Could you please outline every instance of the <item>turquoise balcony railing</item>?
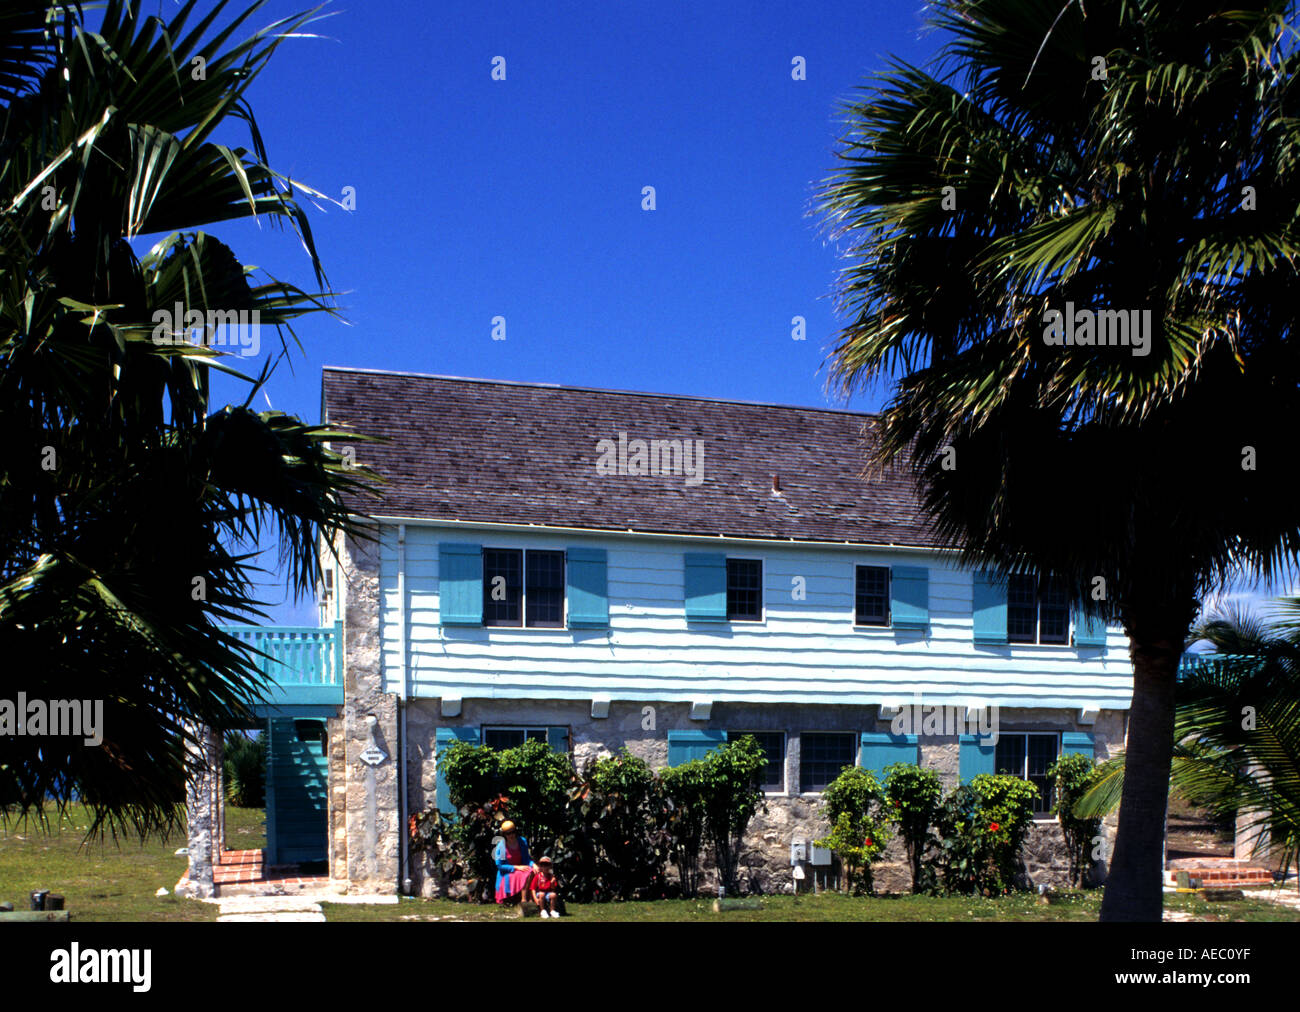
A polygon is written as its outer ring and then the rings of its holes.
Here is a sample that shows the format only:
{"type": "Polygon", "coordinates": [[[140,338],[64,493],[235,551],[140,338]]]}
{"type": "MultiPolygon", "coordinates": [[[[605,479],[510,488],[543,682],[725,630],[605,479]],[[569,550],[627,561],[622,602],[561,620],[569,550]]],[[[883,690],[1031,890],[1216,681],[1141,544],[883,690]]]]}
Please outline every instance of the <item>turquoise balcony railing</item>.
{"type": "Polygon", "coordinates": [[[1258,661],[1257,659],[1238,655],[1214,653],[1185,653],[1179,663],[1178,678],[1191,673],[1212,674],[1222,671],[1226,667],[1230,669],[1239,668],[1258,661]]]}
{"type": "Polygon", "coordinates": [[[266,656],[253,655],[254,662],[270,683],[265,694],[265,703],[254,708],[259,716],[271,715],[272,711],[287,715],[288,707],[304,717],[323,707],[337,707],[343,703],[343,628],[341,620],[332,627],[264,626],[242,625],[221,628],[266,656]]]}

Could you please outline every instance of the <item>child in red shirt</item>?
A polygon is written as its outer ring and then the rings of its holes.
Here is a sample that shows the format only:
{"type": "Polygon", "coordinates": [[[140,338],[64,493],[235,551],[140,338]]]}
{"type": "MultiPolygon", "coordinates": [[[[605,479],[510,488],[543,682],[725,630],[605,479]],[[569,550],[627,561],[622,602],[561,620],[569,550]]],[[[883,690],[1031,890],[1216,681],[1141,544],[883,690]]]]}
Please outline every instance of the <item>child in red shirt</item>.
{"type": "Polygon", "coordinates": [[[558,909],[559,903],[559,883],[553,874],[551,857],[542,857],[538,862],[538,867],[532,878],[530,885],[534,901],[539,905],[541,918],[558,918],[560,914],[558,909]]]}

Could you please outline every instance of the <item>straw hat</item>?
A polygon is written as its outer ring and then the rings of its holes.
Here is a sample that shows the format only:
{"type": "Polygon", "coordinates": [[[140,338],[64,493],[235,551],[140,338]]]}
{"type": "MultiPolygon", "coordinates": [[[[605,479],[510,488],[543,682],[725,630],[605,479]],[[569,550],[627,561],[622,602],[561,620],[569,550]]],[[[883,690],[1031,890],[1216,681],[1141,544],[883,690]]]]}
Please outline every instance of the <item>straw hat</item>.
{"type": "Polygon", "coordinates": [[[500,830],[504,835],[515,831],[515,824],[511,820],[506,820],[500,825],[500,830]]]}

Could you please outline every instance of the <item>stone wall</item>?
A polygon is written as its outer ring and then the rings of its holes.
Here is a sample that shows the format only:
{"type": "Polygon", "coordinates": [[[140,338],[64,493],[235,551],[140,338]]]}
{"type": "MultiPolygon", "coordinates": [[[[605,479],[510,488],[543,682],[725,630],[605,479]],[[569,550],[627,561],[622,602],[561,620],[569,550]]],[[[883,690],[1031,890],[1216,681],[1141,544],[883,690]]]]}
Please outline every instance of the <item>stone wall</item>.
{"type": "Polygon", "coordinates": [[[375,541],[349,539],[343,552],[345,660],[343,717],[329,722],[330,772],[330,868],[332,879],[346,878],[350,892],[396,893],[399,875],[398,776],[398,734],[396,697],[383,691],[380,650],[378,547],[375,541]],[[377,765],[369,765],[360,755],[374,745],[388,757],[377,765]]]}
{"type": "MultiPolygon", "coordinates": [[[[608,718],[593,719],[586,701],[488,700],[465,699],[457,717],[442,717],[439,700],[413,700],[407,708],[409,811],[426,810],[436,805],[435,729],[439,726],[520,725],[557,725],[570,727],[572,754],[579,765],[624,747],[656,768],[667,764],[667,730],[704,727],[787,732],[786,785],[796,790],[766,796],[766,811],[756,816],[748,833],[741,877],[752,891],[789,892],[794,884],[789,858],[791,841],[798,838],[811,842],[828,831],[818,796],[798,794],[801,732],[889,730],[889,721],[878,721],[876,706],[760,705],[716,704],[708,721],[691,721],[689,703],[611,703],[608,718]]],[[[1079,725],[1077,709],[1019,709],[1000,712],[1000,730],[1088,730],[1094,734],[1097,760],[1107,759],[1123,742],[1124,714],[1104,710],[1093,725],[1079,725]]],[[[1065,885],[1069,873],[1061,830],[1054,820],[1044,818],[1034,824],[1023,853],[1030,884],[1065,885]]],[[[921,764],[937,770],[947,790],[957,784],[960,747],[956,735],[921,736],[921,764]]],[[[910,888],[910,875],[901,841],[895,839],[874,871],[879,891],[905,891],[910,888]]],[[[416,861],[411,861],[414,890],[423,895],[438,895],[443,887],[416,861]]],[[[1113,817],[1103,831],[1113,840],[1113,817]]]]}

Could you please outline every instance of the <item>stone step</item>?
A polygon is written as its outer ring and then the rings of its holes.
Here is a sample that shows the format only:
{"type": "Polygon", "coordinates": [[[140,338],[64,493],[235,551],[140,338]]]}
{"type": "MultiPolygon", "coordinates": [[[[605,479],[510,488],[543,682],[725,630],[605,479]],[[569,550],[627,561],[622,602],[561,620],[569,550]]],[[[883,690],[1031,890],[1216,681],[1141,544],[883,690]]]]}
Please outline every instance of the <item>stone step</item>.
{"type": "Polygon", "coordinates": [[[245,923],[258,922],[325,922],[326,918],[323,913],[298,912],[286,912],[282,913],[258,913],[221,915],[217,916],[217,922],[241,922],[245,923]]]}
{"type": "Polygon", "coordinates": [[[302,912],[321,913],[320,905],[315,900],[289,896],[238,896],[227,898],[222,898],[220,902],[220,914],[225,915],[302,912]]]}

